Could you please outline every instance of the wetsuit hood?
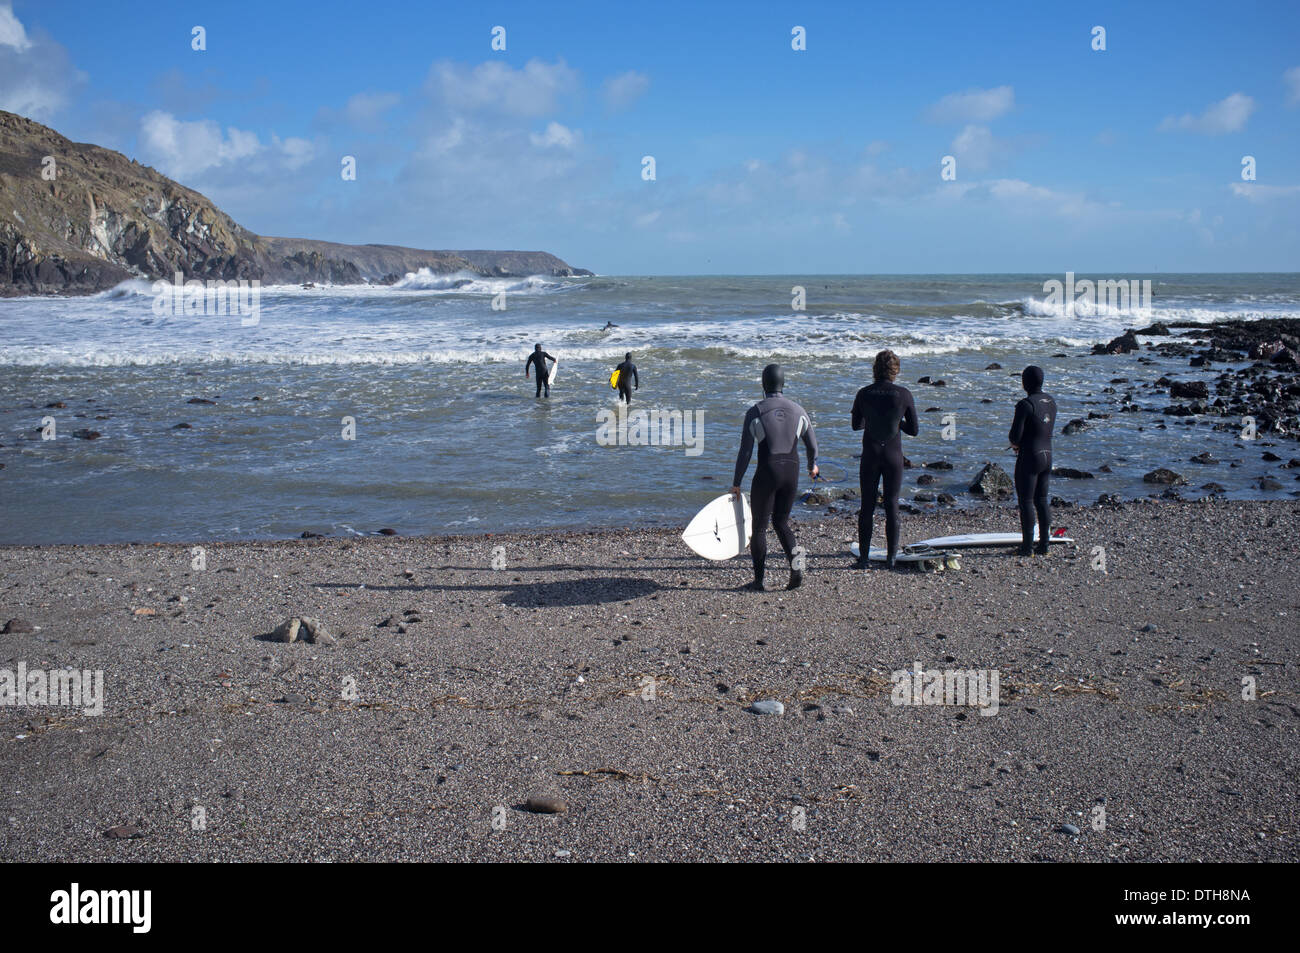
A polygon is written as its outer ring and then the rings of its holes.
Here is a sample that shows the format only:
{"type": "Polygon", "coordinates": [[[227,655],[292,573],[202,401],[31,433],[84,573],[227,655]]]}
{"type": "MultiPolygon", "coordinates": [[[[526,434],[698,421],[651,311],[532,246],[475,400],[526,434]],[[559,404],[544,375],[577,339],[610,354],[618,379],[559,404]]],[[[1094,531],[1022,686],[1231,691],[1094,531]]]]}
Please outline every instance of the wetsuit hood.
{"type": "Polygon", "coordinates": [[[1044,372],[1041,367],[1034,365],[1030,365],[1023,370],[1022,375],[1022,382],[1024,389],[1028,394],[1033,395],[1041,392],[1044,379],[1044,372]]]}
{"type": "Polygon", "coordinates": [[[784,386],[784,372],[779,364],[768,364],[762,372],[762,385],[764,393],[768,395],[782,393],[784,386]]]}

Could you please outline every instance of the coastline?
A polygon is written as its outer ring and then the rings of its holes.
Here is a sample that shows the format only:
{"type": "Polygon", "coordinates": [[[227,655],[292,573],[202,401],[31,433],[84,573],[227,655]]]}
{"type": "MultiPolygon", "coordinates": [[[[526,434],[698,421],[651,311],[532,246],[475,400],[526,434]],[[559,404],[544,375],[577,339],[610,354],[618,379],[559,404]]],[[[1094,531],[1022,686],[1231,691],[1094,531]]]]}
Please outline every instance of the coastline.
{"type": "MultiPolygon", "coordinates": [[[[855,525],[849,515],[797,526],[811,567],[803,590],[743,594],[747,559],[712,565],[689,554],[674,530],[220,543],[205,546],[206,569],[191,569],[193,544],[0,547],[0,616],[29,620],[34,632],[6,634],[6,667],[98,669],[105,673],[104,716],[0,706],[0,747],[22,785],[2,793],[5,860],[559,859],[711,859],[1300,860],[1296,815],[1300,680],[1293,654],[1300,502],[1159,502],[1060,512],[1077,546],[1042,559],[968,553],[959,572],[850,572],[844,546],[855,525]],[[999,670],[1003,694],[996,717],[967,708],[891,706],[889,674],[914,665],[999,670]],[[336,644],[272,643],[265,636],[292,614],[321,619],[336,644]],[[538,815],[522,806],[539,795],[563,800],[563,813],[538,815]],[[751,714],[750,703],[782,700],[783,716],[751,714]],[[1240,698],[1244,677],[1259,683],[1255,701],[1240,698]],[[1099,804],[1109,819],[1103,832],[1089,826],[1099,804]],[[1106,573],[1092,569],[1095,546],[1105,548],[1106,573]],[[504,546],[505,569],[492,570],[493,547],[504,546]],[[194,808],[205,809],[206,830],[191,829],[194,808]]],[[[1015,528],[1011,509],[905,516],[904,540],[947,532],[1015,528]]],[[[770,580],[785,582],[778,556],[770,580]]]]}

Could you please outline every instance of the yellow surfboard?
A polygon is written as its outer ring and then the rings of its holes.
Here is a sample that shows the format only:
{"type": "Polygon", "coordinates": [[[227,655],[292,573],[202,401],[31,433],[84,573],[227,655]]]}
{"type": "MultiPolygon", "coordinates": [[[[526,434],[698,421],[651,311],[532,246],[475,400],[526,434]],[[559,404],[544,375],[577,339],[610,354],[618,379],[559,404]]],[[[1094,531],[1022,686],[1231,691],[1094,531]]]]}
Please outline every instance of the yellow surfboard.
{"type": "Polygon", "coordinates": [[[610,380],[610,385],[612,389],[617,389],[620,380],[621,370],[615,369],[611,375],[610,380]]]}

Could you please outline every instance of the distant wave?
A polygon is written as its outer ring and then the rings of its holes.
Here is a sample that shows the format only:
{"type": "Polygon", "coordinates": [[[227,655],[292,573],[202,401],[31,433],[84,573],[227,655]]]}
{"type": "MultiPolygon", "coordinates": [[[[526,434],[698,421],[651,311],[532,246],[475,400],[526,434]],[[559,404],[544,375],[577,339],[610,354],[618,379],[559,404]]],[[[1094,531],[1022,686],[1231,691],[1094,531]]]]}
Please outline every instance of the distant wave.
{"type": "Polygon", "coordinates": [[[407,273],[405,277],[390,287],[397,291],[435,291],[465,294],[483,294],[494,295],[502,292],[515,293],[543,293],[565,287],[565,282],[538,275],[522,278],[487,278],[468,272],[459,272],[452,274],[437,274],[426,268],[420,268],[417,272],[407,273]]]}

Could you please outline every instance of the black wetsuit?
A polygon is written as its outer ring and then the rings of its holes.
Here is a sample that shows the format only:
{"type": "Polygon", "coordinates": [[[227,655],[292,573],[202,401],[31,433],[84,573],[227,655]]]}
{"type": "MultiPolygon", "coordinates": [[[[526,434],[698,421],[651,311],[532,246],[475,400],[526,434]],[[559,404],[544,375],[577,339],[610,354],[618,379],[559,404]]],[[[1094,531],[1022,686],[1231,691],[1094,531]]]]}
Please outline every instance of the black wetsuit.
{"type": "Polygon", "coordinates": [[[897,551],[900,533],[899,503],[904,467],[901,433],[916,436],[918,432],[918,420],[912,395],[908,389],[892,382],[878,381],[857,392],[852,410],[852,429],[863,430],[863,450],[860,466],[861,509],[859,516],[859,536],[860,558],[869,558],[877,488],[883,479],[883,503],[885,510],[888,554],[892,558],[897,551]]]}
{"type": "Polygon", "coordinates": [[[639,390],[639,379],[636,366],[630,361],[625,361],[616,367],[619,372],[618,392],[621,399],[630,404],[633,385],[639,390]]]}
{"type": "Polygon", "coordinates": [[[809,417],[802,407],[780,394],[769,394],[746,413],[732,486],[740,486],[752,455],[754,444],[758,444],[758,461],[751,487],[752,531],[750,549],[756,576],[761,580],[767,553],[767,525],[771,522],[788,559],[792,557],[795,541],[788,519],[797,492],[799,475],[798,440],[803,439],[809,472],[815,464],[817,452],[815,432],[809,417]]]}
{"type": "Polygon", "coordinates": [[[1033,543],[1035,515],[1039,526],[1039,551],[1046,552],[1050,533],[1049,479],[1052,462],[1051,435],[1057,412],[1052,396],[1036,391],[1018,402],[1009,436],[1010,443],[1019,448],[1015,468],[1014,479],[1018,500],[1022,530],[1022,547],[1030,547],[1033,543]]]}
{"type": "Polygon", "coordinates": [[[555,360],[552,356],[543,351],[535,351],[529,355],[526,364],[526,374],[531,366],[535,365],[537,370],[537,383],[535,396],[540,397],[544,387],[547,397],[549,397],[549,371],[546,365],[546,360],[555,360]]]}

